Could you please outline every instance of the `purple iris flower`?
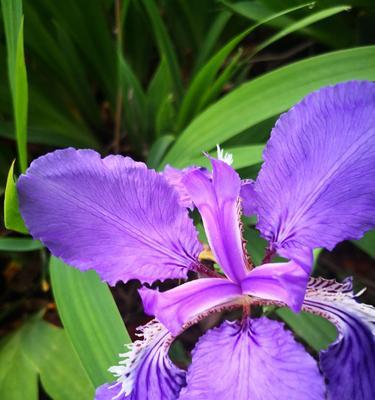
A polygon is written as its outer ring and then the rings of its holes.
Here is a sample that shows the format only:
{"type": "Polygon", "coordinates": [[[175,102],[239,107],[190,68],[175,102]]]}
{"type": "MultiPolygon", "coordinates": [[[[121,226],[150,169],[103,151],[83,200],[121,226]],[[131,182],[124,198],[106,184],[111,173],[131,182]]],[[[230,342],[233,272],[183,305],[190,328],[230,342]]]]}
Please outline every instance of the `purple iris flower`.
{"type": "Polygon", "coordinates": [[[264,163],[256,181],[243,181],[223,156],[211,160],[212,172],[193,167],[180,171],[170,167],[160,174],[127,157],[109,156],[103,159],[95,151],[67,149],[55,151],[34,161],[18,183],[21,212],[32,235],[43,242],[53,254],[81,270],[95,269],[102,279],[112,285],[119,281],[137,279],[146,284],[172,278],[186,279],[189,270],[199,277],[165,292],[143,287],[140,291],[145,311],[157,318],[139,330],[144,339],[131,344],[119,365],[111,368],[115,381],[97,388],[96,399],[145,400],[237,399],[242,400],[317,400],[321,399],[362,400],[375,399],[375,308],[357,303],[350,280],[339,283],[329,280],[310,278],[313,248],[322,247],[331,249],[342,240],[359,238],[375,224],[375,83],[354,81],[322,89],[309,95],[278,120],[264,153],[264,163]],[[264,317],[251,319],[249,311],[253,305],[288,306],[297,312],[303,310],[326,317],[337,326],[337,340],[320,353],[318,363],[281,323],[264,317]],[[177,368],[168,357],[168,350],[175,337],[188,327],[214,311],[243,307],[242,321],[225,322],[205,333],[196,344],[188,372],[177,368]],[[266,259],[262,266],[254,266],[247,254],[242,236],[241,213],[258,217],[257,228],[269,244],[266,259]],[[196,207],[201,216],[212,255],[223,274],[209,269],[202,261],[206,252],[199,240],[187,207],[196,207]],[[285,258],[286,262],[270,263],[275,252],[285,258]]]}

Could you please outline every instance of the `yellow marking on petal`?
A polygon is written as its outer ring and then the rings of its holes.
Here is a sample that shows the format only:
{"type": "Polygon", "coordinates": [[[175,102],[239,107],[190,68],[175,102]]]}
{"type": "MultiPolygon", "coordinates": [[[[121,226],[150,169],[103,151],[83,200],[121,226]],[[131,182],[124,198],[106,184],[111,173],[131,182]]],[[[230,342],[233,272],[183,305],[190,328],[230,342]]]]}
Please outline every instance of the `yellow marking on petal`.
{"type": "Polygon", "coordinates": [[[215,263],[216,263],[216,261],[213,254],[210,249],[205,248],[199,255],[198,257],[199,261],[211,261],[215,263]]]}

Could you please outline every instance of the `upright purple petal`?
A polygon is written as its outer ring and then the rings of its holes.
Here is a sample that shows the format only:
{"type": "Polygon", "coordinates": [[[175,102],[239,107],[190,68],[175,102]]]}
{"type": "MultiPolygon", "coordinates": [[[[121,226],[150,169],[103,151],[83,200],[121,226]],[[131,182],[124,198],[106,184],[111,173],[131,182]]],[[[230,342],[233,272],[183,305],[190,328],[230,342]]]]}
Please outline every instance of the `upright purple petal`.
{"type": "Polygon", "coordinates": [[[188,269],[195,263],[201,249],[193,224],[187,214],[187,210],[178,205],[178,195],[167,183],[164,177],[127,157],[111,156],[102,159],[98,153],[90,150],[76,150],[71,148],[56,151],[33,161],[26,174],[21,176],[18,183],[18,189],[20,200],[20,210],[33,237],[42,241],[54,255],[62,258],[65,262],[82,270],[95,269],[103,279],[114,285],[119,280],[137,279],[150,283],[158,279],[177,278],[186,278],[188,269]]]}
{"type": "Polygon", "coordinates": [[[370,400],[375,399],[375,307],[358,303],[353,295],[351,280],[346,280],[342,285],[332,280],[316,279],[310,279],[304,305],[305,310],[325,317],[335,324],[339,333],[337,340],[320,354],[320,367],[327,380],[328,394],[328,400],[370,400]]]}
{"type": "Polygon", "coordinates": [[[139,289],[143,302],[144,308],[146,313],[154,316],[167,327],[172,334],[178,335],[186,324],[191,324],[199,316],[224,305],[228,305],[236,301],[240,303],[241,289],[238,285],[233,283],[226,279],[216,278],[204,278],[192,281],[165,292],[144,288],[139,289]]]}
{"type": "Polygon", "coordinates": [[[143,340],[139,340],[129,345],[129,350],[125,353],[120,355],[125,358],[118,365],[109,369],[114,375],[117,381],[111,384],[107,384],[103,385],[97,389],[95,400],[107,400],[111,399],[130,400],[174,400],[178,398],[181,387],[185,385],[185,371],[179,369],[173,364],[168,355],[168,351],[173,338],[170,334],[161,324],[154,320],[142,328],[139,336],[143,336],[143,340]]]}
{"type": "Polygon", "coordinates": [[[293,337],[291,333],[285,330],[281,323],[263,318],[245,321],[241,324],[237,322],[224,322],[220,327],[210,330],[200,339],[193,352],[192,363],[187,374],[187,386],[182,389],[179,400],[226,400],[230,399],[243,400],[324,400],[324,384],[315,361],[293,337]]]}
{"type": "Polygon", "coordinates": [[[211,248],[216,259],[229,279],[236,282],[240,282],[247,274],[247,263],[243,247],[240,225],[239,196],[241,185],[241,181],[239,175],[228,165],[222,161],[211,159],[213,169],[212,180],[202,171],[196,170],[191,172],[184,177],[183,182],[195,205],[201,214],[206,234],[211,248]]]}
{"type": "Polygon", "coordinates": [[[241,188],[240,192],[241,202],[243,209],[243,214],[247,216],[252,216],[250,215],[256,214],[256,205],[254,200],[255,198],[255,181],[254,181],[250,179],[244,179],[246,180],[242,180],[241,188]]]}
{"type": "Polygon", "coordinates": [[[255,184],[253,202],[245,207],[255,211],[258,216],[258,228],[262,234],[283,257],[292,258],[296,249],[324,247],[331,249],[339,242],[346,239],[358,239],[375,224],[375,84],[363,81],[352,81],[325,88],[311,94],[285,114],[281,116],[273,131],[264,153],[264,163],[255,184]]]}
{"type": "Polygon", "coordinates": [[[275,300],[285,303],[296,312],[300,311],[305,296],[306,286],[309,278],[309,274],[297,264],[293,261],[285,263],[275,263],[265,264],[252,270],[248,276],[241,283],[243,293],[246,294],[259,297],[263,299],[275,300]]]}
{"type": "Polygon", "coordinates": [[[191,166],[183,169],[177,169],[169,165],[167,165],[163,170],[162,174],[166,179],[170,186],[172,186],[178,192],[180,205],[187,208],[193,209],[194,205],[191,198],[184,185],[182,181],[185,175],[194,170],[200,170],[210,178],[210,173],[206,169],[202,167],[191,166]]]}

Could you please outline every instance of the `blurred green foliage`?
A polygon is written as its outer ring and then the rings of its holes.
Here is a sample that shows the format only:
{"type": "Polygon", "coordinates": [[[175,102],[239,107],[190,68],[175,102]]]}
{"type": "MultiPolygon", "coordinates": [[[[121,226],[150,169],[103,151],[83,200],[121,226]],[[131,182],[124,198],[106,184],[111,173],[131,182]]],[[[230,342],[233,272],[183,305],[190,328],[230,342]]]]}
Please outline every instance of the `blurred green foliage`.
{"type": "MultiPolygon", "coordinates": [[[[16,175],[27,169],[27,161],[56,148],[68,146],[93,148],[103,153],[122,153],[147,161],[150,167],[161,169],[167,162],[177,167],[207,162],[200,155],[202,151],[213,151],[218,142],[234,155],[234,165],[244,177],[255,177],[261,162],[261,153],[275,119],[306,94],[324,85],[351,79],[375,79],[375,48],[369,39],[375,37],[375,4],[373,0],[320,0],[313,2],[294,0],[256,0],[240,1],[218,0],[66,0],[62,2],[46,0],[6,0],[1,0],[0,83],[0,193],[5,199],[4,222],[8,230],[1,229],[0,249],[13,263],[21,258],[20,254],[40,253],[40,278],[45,285],[48,264],[41,244],[27,237],[17,237],[10,230],[26,234],[27,230],[19,214],[15,185],[16,175]]],[[[64,329],[56,328],[41,319],[39,314],[18,325],[0,344],[0,399],[38,399],[37,378],[41,381],[43,389],[52,399],[91,398],[94,388],[108,378],[106,371],[129,338],[108,288],[92,273],[79,273],[51,257],[50,267],[53,291],[64,329]],[[68,386],[74,395],[65,391],[68,386]]],[[[282,309],[279,314],[312,349],[320,350],[336,335],[330,324],[317,318],[294,314],[282,309]]],[[[249,250],[256,264],[262,260],[265,245],[250,220],[245,223],[245,235],[249,242],[249,250]]],[[[365,252],[374,255],[375,237],[372,231],[356,244],[365,252]]],[[[27,255],[22,261],[24,269],[29,267],[27,255]]],[[[0,324],[9,313],[0,313],[0,324]]]]}

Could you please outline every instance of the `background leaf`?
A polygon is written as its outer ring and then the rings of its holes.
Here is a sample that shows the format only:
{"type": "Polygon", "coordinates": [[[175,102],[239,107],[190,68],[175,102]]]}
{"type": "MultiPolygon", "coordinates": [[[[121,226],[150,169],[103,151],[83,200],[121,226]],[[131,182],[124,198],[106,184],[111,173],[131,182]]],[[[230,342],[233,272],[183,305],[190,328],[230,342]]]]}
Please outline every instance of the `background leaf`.
{"type": "Polygon", "coordinates": [[[24,52],[23,37],[22,0],[2,0],[1,4],[2,6],[6,40],[7,46],[8,70],[8,74],[13,102],[13,106],[18,154],[21,171],[25,171],[27,167],[27,114],[28,96],[27,79],[24,52]]]}
{"type": "Polygon", "coordinates": [[[2,340],[0,344],[0,398],[5,400],[37,400],[38,396],[37,373],[33,365],[23,352],[22,343],[22,338],[23,332],[21,330],[2,340]]]}
{"type": "Polygon", "coordinates": [[[154,0],[143,0],[143,4],[150,19],[155,37],[156,42],[159,49],[160,56],[166,60],[166,62],[174,89],[174,93],[178,103],[180,101],[183,93],[183,89],[177,57],[171,41],[158,9],[154,0]]]}
{"type": "Polygon", "coordinates": [[[110,366],[118,364],[118,354],[125,351],[124,345],[131,342],[112,296],[106,284],[101,282],[94,271],[81,272],[65,264],[55,257],[51,257],[50,266],[50,271],[54,296],[63,325],[92,383],[95,387],[114,379],[107,370],[110,366]]]}
{"type": "Polygon", "coordinates": [[[4,208],[4,222],[6,228],[12,230],[22,233],[28,233],[28,231],[21,216],[19,212],[18,197],[14,175],[14,161],[9,169],[5,191],[4,208]]]}
{"type": "Polygon", "coordinates": [[[367,253],[373,258],[375,259],[375,230],[371,230],[366,233],[362,239],[355,241],[353,241],[353,243],[367,253]]]}
{"type": "Polygon", "coordinates": [[[279,308],[276,312],[300,338],[315,350],[318,351],[325,349],[336,339],[337,331],[334,325],[324,318],[306,312],[302,312],[297,314],[286,308],[279,308]]]}
{"type": "Polygon", "coordinates": [[[218,143],[222,144],[229,139],[260,122],[289,108],[307,94],[325,85],[332,84],[351,79],[375,79],[375,46],[364,47],[334,52],[297,62],[271,72],[244,84],[207,109],[201,114],[187,127],[167,154],[162,163],[164,165],[168,163],[177,167],[185,166],[189,159],[198,156],[200,152],[210,150],[218,143]]]}
{"type": "Polygon", "coordinates": [[[56,327],[38,318],[27,324],[23,329],[23,348],[24,352],[39,373],[41,382],[45,391],[50,395],[53,400],[70,400],[74,399],[81,400],[91,400],[94,395],[95,387],[89,379],[76,353],[68,339],[64,330],[56,327]]]}
{"type": "Polygon", "coordinates": [[[29,238],[16,238],[4,237],[0,237],[0,251],[14,251],[19,252],[39,250],[43,248],[42,243],[36,240],[29,238]]]}

